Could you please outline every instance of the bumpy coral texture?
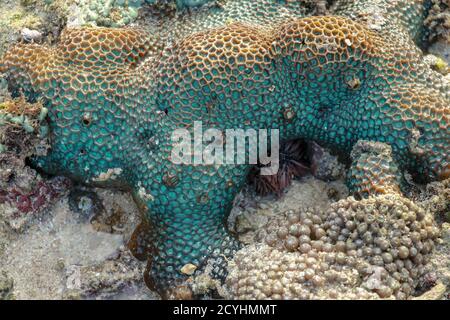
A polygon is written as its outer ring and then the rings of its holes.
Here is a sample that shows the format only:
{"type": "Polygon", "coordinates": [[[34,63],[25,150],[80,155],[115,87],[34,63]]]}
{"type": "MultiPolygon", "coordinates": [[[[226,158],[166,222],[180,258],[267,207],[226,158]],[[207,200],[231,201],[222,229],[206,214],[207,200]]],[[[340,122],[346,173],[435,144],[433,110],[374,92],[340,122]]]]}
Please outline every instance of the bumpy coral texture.
{"type": "Polygon", "coordinates": [[[335,203],[325,212],[312,209],[306,209],[288,213],[273,220],[260,232],[259,237],[263,244],[252,245],[239,251],[234,258],[227,281],[229,292],[228,298],[245,299],[368,299],[390,298],[405,299],[412,295],[420,277],[427,273],[427,264],[440,230],[435,225],[431,213],[398,194],[388,194],[375,196],[359,201],[351,197],[335,203]]]}
{"type": "Polygon", "coordinates": [[[415,203],[400,194],[400,181],[388,145],[377,142],[359,141],[351,152],[355,167],[349,172],[350,188],[356,195],[367,198],[358,201],[352,197],[333,203],[327,211],[311,208],[288,212],[271,220],[256,236],[257,244],[245,248],[238,252],[230,266],[230,273],[226,281],[229,298],[250,299],[367,299],[389,298],[406,299],[413,294],[421,276],[428,272],[427,265],[430,256],[440,232],[434,222],[433,215],[441,210],[431,206],[425,201],[415,203]]]}
{"type": "Polygon", "coordinates": [[[153,229],[153,249],[148,268],[149,283],[161,292],[178,284],[187,277],[179,271],[185,264],[193,264],[201,270],[207,261],[212,261],[214,276],[223,277],[225,261],[239,247],[238,243],[225,229],[224,222],[234,198],[244,182],[249,169],[249,165],[177,165],[171,162],[171,133],[178,128],[192,129],[194,121],[202,121],[204,126],[218,128],[277,128],[282,139],[298,137],[315,140],[346,153],[361,139],[384,142],[391,146],[394,159],[402,169],[408,169],[427,180],[442,179],[449,176],[448,90],[437,76],[421,63],[421,54],[412,40],[420,35],[421,18],[425,15],[423,1],[397,0],[337,1],[336,16],[300,18],[309,12],[303,1],[253,0],[229,0],[224,5],[161,24],[149,34],[141,30],[96,28],[66,30],[57,47],[19,44],[10,49],[0,62],[0,71],[7,73],[11,85],[32,99],[42,98],[48,107],[52,148],[47,157],[36,158],[35,163],[49,173],[63,174],[88,183],[130,187],[146,210],[153,229]]]}

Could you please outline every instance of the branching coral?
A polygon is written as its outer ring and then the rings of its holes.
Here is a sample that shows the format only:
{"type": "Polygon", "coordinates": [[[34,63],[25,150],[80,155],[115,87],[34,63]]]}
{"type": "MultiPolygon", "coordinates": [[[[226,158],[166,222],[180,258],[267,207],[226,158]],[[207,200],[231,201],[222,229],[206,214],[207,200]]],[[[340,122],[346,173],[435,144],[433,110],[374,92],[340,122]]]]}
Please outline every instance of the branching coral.
{"type": "Polygon", "coordinates": [[[231,257],[240,244],[225,230],[224,221],[235,196],[245,181],[250,165],[178,165],[171,162],[172,132],[179,128],[191,128],[196,120],[220,130],[235,128],[279,128],[281,139],[298,138],[312,139],[348,154],[358,140],[380,141],[391,146],[393,159],[401,170],[408,169],[426,180],[445,179],[450,173],[448,116],[449,90],[436,74],[425,67],[413,40],[420,35],[424,12],[423,1],[385,0],[336,1],[337,16],[299,18],[309,11],[302,1],[235,1],[229,0],[223,7],[179,20],[170,25],[164,23],[150,35],[140,30],[95,28],[66,30],[57,48],[20,44],[11,48],[0,62],[0,71],[8,75],[12,87],[23,90],[29,98],[42,97],[48,110],[52,149],[48,156],[35,159],[35,163],[48,173],[64,174],[87,183],[130,187],[147,212],[152,226],[153,245],[148,271],[149,282],[160,291],[175,287],[187,277],[179,271],[187,264],[195,265],[200,272],[209,260],[214,277],[224,277],[226,257],[231,257]],[[121,173],[108,179],[97,179],[111,169],[121,173]]]}

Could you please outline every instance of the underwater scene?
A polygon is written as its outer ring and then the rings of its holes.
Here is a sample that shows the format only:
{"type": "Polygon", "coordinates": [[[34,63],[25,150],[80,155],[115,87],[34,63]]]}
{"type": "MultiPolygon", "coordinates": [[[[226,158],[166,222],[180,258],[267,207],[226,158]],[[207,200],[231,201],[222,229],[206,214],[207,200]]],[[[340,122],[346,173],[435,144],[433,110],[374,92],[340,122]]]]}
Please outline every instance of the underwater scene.
{"type": "Polygon", "coordinates": [[[0,300],[450,300],[450,0],[0,0],[0,300]]]}

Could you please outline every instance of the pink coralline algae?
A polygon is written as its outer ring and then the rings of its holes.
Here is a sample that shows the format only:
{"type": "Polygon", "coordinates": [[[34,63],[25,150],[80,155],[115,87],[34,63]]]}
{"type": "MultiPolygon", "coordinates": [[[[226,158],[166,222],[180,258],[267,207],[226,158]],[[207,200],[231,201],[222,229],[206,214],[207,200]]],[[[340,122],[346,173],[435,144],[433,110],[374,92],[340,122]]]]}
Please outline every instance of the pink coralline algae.
{"type": "Polygon", "coordinates": [[[38,212],[44,209],[56,199],[62,195],[70,186],[70,180],[62,177],[57,177],[47,181],[39,181],[31,191],[27,192],[18,188],[14,187],[7,190],[0,190],[0,204],[8,203],[12,206],[18,209],[19,212],[25,214],[38,212]]]}

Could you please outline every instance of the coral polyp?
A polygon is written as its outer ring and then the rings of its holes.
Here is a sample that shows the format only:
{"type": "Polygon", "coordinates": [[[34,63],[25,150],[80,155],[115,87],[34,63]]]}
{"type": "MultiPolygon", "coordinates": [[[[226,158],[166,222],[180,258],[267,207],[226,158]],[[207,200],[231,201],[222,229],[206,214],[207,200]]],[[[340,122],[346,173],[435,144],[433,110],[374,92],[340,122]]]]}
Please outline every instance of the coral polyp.
{"type": "MultiPolygon", "coordinates": [[[[172,291],[188,277],[180,271],[186,265],[194,265],[200,273],[209,263],[213,277],[224,278],[227,259],[240,247],[239,242],[227,232],[224,222],[230,210],[234,197],[244,184],[251,165],[179,165],[171,161],[172,133],[179,128],[192,129],[196,120],[216,129],[280,129],[280,139],[302,138],[315,141],[348,155],[359,140],[377,141],[388,144],[392,151],[392,160],[401,171],[408,170],[425,181],[440,180],[450,177],[449,131],[448,124],[449,90],[441,78],[421,62],[421,53],[413,40],[420,38],[425,9],[424,1],[396,0],[336,1],[336,16],[301,17],[309,10],[298,1],[230,1],[208,15],[200,12],[184,24],[174,23],[173,28],[150,33],[138,29],[88,28],[67,29],[62,35],[58,45],[50,47],[33,44],[18,44],[9,49],[0,61],[0,72],[6,73],[14,90],[23,93],[30,99],[41,99],[49,111],[48,119],[51,148],[47,156],[34,158],[34,164],[49,173],[62,174],[89,184],[130,188],[146,212],[151,225],[153,245],[148,269],[149,283],[160,292],[172,291]]],[[[368,189],[358,183],[358,171],[354,171],[354,190],[368,189]]]]}

